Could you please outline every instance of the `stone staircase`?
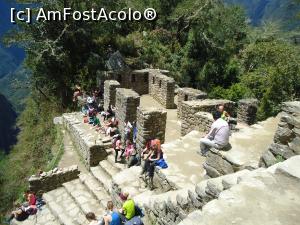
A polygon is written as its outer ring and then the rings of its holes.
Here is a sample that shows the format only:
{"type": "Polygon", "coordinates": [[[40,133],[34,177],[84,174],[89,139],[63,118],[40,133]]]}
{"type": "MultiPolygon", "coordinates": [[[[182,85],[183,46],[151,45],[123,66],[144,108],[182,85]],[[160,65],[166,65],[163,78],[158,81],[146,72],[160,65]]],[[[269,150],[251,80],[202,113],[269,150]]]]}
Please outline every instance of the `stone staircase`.
{"type": "Polygon", "coordinates": [[[114,156],[112,153],[112,149],[107,149],[108,155],[107,159],[100,162],[98,166],[91,167],[89,173],[80,174],[79,178],[65,183],[61,187],[43,194],[43,198],[47,204],[34,216],[30,216],[28,220],[21,222],[13,221],[13,224],[37,225],[44,224],[54,225],[59,224],[70,225],[89,224],[84,215],[89,212],[94,212],[98,218],[105,214],[105,210],[107,201],[111,200],[111,195],[113,176],[126,168],[126,165],[114,162],[114,156]]]}
{"type": "Polygon", "coordinates": [[[267,169],[258,169],[238,178],[238,184],[232,186],[230,189],[220,192],[217,199],[211,201],[204,205],[202,210],[196,210],[190,213],[179,225],[218,225],[239,224],[248,225],[257,224],[272,225],[276,224],[281,225],[295,225],[300,224],[300,220],[299,216],[300,210],[300,156],[295,156],[281,163],[278,163],[267,169]]]}

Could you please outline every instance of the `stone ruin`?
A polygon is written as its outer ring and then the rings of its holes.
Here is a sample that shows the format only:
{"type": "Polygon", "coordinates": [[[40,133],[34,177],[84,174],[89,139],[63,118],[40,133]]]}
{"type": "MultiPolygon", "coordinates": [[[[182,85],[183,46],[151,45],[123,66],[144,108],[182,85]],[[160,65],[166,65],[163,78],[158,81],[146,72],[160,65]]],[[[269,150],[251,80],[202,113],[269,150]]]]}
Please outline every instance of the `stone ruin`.
{"type": "Polygon", "coordinates": [[[114,80],[106,80],[104,83],[104,109],[107,110],[110,105],[115,106],[116,96],[116,89],[119,88],[120,88],[120,83],[118,81],[114,80]]]}
{"type": "Polygon", "coordinates": [[[137,111],[137,125],[138,133],[136,142],[137,150],[139,151],[143,149],[147,141],[148,140],[157,138],[161,140],[161,143],[164,143],[166,126],[167,113],[165,110],[153,108],[154,107],[139,107],[137,111]]]}
{"type": "Polygon", "coordinates": [[[125,125],[128,121],[132,124],[134,122],[136,122],[137,114],[137,109],[140,104],[140,96],[134,91],[130,89],[129,89],[120,88],[116,89],[116,118],[119,122],[119,123],[118,127],[123,140],[125,139],[125,134],[124,136],[125,129],[125,125]]]}
{"type": "MultiPolygon", "coordinates": [[[[89,127],[82,124],[82,115],[74,113],[63,115],[63,124],[68,131],[77,150],[84,160],[91,173],[78,176],[78,171],[59,178],[55,175],[50,175],[41,182],[40,178],[33,178],[29,181],[33,190],[41,189],[47,191],[56,189],[45,194],[46,205],[59,221],[57,224],[86,224],[84,213],[95,210],[99,215],[104,212],[107,200],[112,199],[117,207],[121,205],[119,197],[120,192],[129,191],[135,202],[144,209],[146,216],[144,220],[146,225],[154,224],[167,225],[196,225],[202,217],[193,217],[207,211],[207,205],[224,199],[233,186],[243,185],[243,181],[247,181],[259,177],[260,182],[267,177],[274,177],[273,187],[280,186],[279,179],[287,180],[300,175],[295,174],[295,161],[299,162],[300,158],[295,159],[294,155],[299,154],[299,103],[285,103],[283,108],[284,112],[272,145],[261,158],[260,166],[269,166],[279,161],[277,155],[288,161],[271,166],[270,170],[259,168],[253,165],[251,160],[245,162],[243,157],[238,158],[232,156],[242,152],[239,148],[234,151],[224,152],[212,150],[207,157],[204,166],[208,178],[198,183],[188,184],[183,187],[173,183],[167,173],[163,173],[157,168],[154,182],[157,190],[151,191],[141,186],[143,182],[138,178],[141,168],[137,167],[126,168],[124,164],[115,164],[112,152],[110,139],[102,137],[90,131],[89,127]],[[72,210],[57,210],[63,204],[72,205],[72,210]],[[282,171],[288,176],[282,179],[282,171]],[[71,177],[76,180],[68,182],[71,177]],[[48,182],[52,183],[47,189],[48,182]],[[63,188],[54,189],[62,185],[63,188]]],[[[116,116],[119,121],[119,128],[122,135],[124,131],[124,123],[136,121],[138,130],[137,143],[138,150],[142,149],[147,139],[158,137],[164,142],[167,123],[167,109],[175,109],[174,98],[175,82],[158,70],[142,70],[128,73],[127,80],[123,79],[109,80],[105,81],[105,96],[106,106],[111,104],[116,106],[116,116]],[[140,94],[147,93],[163,105],[164,109],[140,106],[140,96],[140,94]],[[132,84],[143,83],[139,89],[132,84]],[[129,76],[133,74],[137,75],[135,77],[129,76]]],[[[205,93],[187,88],[178,91],[178,115],[181,120],[181,134],[184,135],[193,130],[204,132],[208,131],[213,120],[211,114],[220,104],[224,104],[226,110],[232,115],[236,114],[235,103],[228,100],[222,100],[206,99],[205,93]]],[[[240,101],[237,112],[239,121],[251,125],[255,120],[257,101],[248,99],[240,101]]],[[[248,128],[254,130],[262,124],[256,124],[248,128]]],[[[255,181],[251,187],[256,187],[259,182],[255,181]]],[[[186,146],[186,142],[181,142],[186,146]]]]}
{"type": "Polygon", "coordinates": [[[177,115],[178,119],[182,119],[182,110],[181,108],[182,102],[187,101],[197,100],[202,99],[206,99],[207,97],[207,93],[203,92],[203,91],[191,88],[186,87],[184,88],[179,88],[177,96],[177,115]]]}
{"type": "Polygon", "coordinates": [[[300,155],[300,102],[284,102],[282,108],[282,113],[278,127],[276,132],[274,136],[274,141],[269,147],[267,151],[263,154],[260,160],[260,166],[264,167],[268,167],[273,165],[279,162],[290,158],[296,155],[300,155]]]}
{"type": "Polygon", "coordinates": [[[62,168],[60,169],[56,168],[47,172],[44,172],[37,176],[38,175],[33,175],[28,179],[29,185],[29,190],[34,192],[35,193],[39,193],[41,194],[55,189],[59,187],[64,183],[78,178],[79,173],[80,173],[77,166],[75,165],[67,168],[62,168]]]}
{"type": "Polygon", "coordinates": [[[174,79],[163,74],[158,70],[150,70],[149,73],[149,94],[167,109],[172,109],[176,107],[174,101],[175,81],[174,79]]]}
{"type": "Polygon", "coordinates": [[[235,106],[234,102],[228,100],[224,100],[204,99],[206,100],[201,100],[185,101],[181,103],[181,135],[183,136],[194,130],[205,132],[209,130],[211,125],[213,121],[211,113],[216,110],[219,105],[223,104],[226,110],[229,114],[234,115],[235,110],[235,106]]]}
{"type": "Polygon", "coordinates": [[[238,102],[238,112],[237,116],[238,122],[247,123],[245,124],[251,125],[255,123],[256,121],[256,115],[258,107],[258,100],[256,99],[243,99],[238,102]]]}

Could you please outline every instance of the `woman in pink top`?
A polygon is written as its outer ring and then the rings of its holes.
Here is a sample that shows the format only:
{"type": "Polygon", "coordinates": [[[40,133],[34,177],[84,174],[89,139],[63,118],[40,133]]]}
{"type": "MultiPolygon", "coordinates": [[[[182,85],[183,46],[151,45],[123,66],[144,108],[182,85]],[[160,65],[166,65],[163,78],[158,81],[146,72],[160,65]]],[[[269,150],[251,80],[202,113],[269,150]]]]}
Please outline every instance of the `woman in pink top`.
{"type": "Polygon", "coordinates": [[[128,168],[129,168],[134,165],[138,162],[136,155],[137,155],[136,148],[135,150],[134,146],[130,140],[127,140],[126,142],[125,157],[126,155],[127,164],[128,168]]]}
{"type": "Polygon", "coordinates": [[[115,155],[115,163],[117,163],[118,157],[118,152],[121,151],[120,159],[123,155],[125,150],[124,149],[121,142],[121,137],[122,136],[118,135],[114,138],[116,138],[114,145],[115,155]]]}

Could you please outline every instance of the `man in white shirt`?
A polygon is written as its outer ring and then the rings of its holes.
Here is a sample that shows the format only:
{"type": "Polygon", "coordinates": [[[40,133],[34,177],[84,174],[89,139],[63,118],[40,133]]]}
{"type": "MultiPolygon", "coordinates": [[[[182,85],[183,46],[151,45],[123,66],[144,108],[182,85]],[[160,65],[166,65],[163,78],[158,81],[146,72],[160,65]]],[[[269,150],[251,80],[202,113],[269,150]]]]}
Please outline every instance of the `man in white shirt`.
{"type": "Polygon", "coordinates": [[[214,148],[221,149],[227,146],[228,146],[229,142],[230,130],[228,123],[223,119],[221,117],[221,112],[217,111],[213,113],[214,123],[213,123],[209,132],[205,137],[200,139],[200,144],[201,154],[204,155],[206,154],[208,150],[212,147],[214,148]]]}

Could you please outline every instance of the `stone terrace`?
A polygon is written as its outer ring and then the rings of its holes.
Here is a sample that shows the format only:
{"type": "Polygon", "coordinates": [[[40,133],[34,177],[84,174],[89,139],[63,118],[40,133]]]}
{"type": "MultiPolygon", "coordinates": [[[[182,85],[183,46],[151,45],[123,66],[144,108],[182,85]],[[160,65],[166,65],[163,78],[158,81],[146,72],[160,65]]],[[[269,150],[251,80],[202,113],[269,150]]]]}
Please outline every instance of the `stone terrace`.
{"type": "Polygon", "coordinates": [[[259,163],[261,155],[268,147],[272,142],[275,131],[276,131],[279,120],[279,115],[275,118],[270,118],[267,120],[251,126],[249,127],[242,127],[239,132],[233,133],[230,139],[230,143],[232,147],[229,151],[219,151],[215,149],[211,149],[208,155],[204,166],[206,170],[207,175],[211,177],[215,177],[231,173],[246,168],[251,169],[255,169],[259,167],[259,163]]]}
{"type": "Polygon", "coordinates": [[[300,219],[299,215],[300,211],[300,156],[295,156],[284,162],[275,165],[266,170],[261,169],[252,172],[245,176],[240,177],[240,181],[230,189],[222,192],[218,195],[218,199],[213,200],[208,203],[200,210],[193,211],[178,225],[220,225],[237,224],[250,225],[257,224],[272,225],[276,224],[281,225],[296,225],[300,224],[300,219]]]}

